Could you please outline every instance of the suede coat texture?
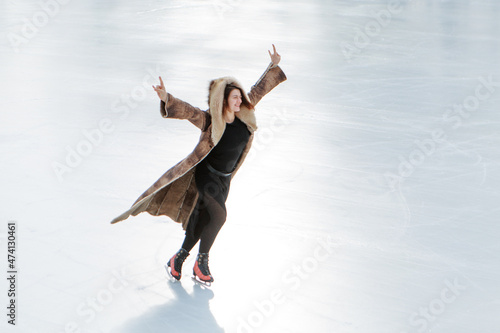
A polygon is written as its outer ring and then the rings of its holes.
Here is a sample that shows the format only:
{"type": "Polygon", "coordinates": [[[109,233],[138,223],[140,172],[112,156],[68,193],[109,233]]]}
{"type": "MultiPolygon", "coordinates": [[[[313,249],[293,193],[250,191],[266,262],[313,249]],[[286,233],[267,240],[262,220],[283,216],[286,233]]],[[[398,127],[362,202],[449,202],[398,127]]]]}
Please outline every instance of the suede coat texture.
{"type": "MultiPolygon", "coordinates": [[[[219,141],[224,132],[226,123],[223,117],[223,104],[224,90],[227,84],[231,84],[240,88],[243,93],[242,97],[255,106],[263,97],[280,83],[287,79],[285,74],[279,66],[275,66],[271,63],[263,74],[247,95],[241,84],[234,77],[224,77],[210,81],[208,99],[209,109],[204,111],[176,98],[167,92],[167,101],[161,101],[160,111],[163,118],[184,119],[189,121],[201,130],[199,142],[191,153],[185,158],[167,171],[137,199],[129,209],[111,221],[112,224],[125,220],[131,215],[135,216],[142,212],[147,212],[154,216],[164,215],[181,224],[186,229],[189,218],[195,206],[198,196],[194,175],[197,164],[202,161],[219,141]]],[[[248,109],[241,104],[240,111],[234,114],[247,126],[251,134],[250,138],[243,152],[231,177],[233,177],[241,165],[250,149],[256,128],[255,109],[248,109]]]]}

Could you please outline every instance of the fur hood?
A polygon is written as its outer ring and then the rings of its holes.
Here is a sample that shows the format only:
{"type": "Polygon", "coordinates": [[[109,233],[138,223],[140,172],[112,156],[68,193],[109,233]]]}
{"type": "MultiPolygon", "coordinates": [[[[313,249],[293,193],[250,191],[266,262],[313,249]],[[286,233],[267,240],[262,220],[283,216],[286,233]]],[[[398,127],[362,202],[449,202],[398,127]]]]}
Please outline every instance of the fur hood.
{"type": "MultiPolygon", "coordinates": [[[[217,144],[225,130],[226,123],[223,117],[224,97],[224,92],[227,85],[233,85],[239,88],[242,92],[242,97],[249,105],[251,103],[249,98],[240,82],[233,77],[228,76],[212,80],[209,85],[209,89],[208,102],[209,108],[208,112],[211,116],[212,124],[212,131],[211,135],[214,145],[217,144]]],[[[255,113],[255,109],[249,109],[242,104],[239,112],[234,113],[242,122],[246,124],[250,131],[254,132],[257,128],[255,113]]]]}

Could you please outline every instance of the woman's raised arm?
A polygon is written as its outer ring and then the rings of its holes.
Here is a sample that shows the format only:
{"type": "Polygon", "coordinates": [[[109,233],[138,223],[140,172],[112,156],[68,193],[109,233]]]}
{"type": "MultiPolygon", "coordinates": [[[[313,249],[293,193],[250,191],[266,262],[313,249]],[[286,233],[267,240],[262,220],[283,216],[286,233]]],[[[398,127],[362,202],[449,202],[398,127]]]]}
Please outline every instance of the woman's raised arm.
{"type": "Polygon", "coordinates": [[[167,102],[166,97],[167,99],[167,95],[164,83],[160,75],[159,79],[160,81],[160,85],[152,86],[155,91],[157,92],[158,96],[162,101],[167,102]]]}
{"type": "Polygon", "coordinates": [[[277,67],[281,59],[281,56],[277,53],[276,48],[274,44],[272,44],[273,48],[273,53],[272,55],[269,49],[268,51],[271,58],[272,66],[273,67],[277,67]]]}
{"type": "Polygon", "coordinates": [[[166,92],[165,86],[161,76],[159,76],[160,84],[152,87],[157,93],[161,101],[160,111],[163,118],[186,119],[202,130],[204,131],[209,122],[209,114],[177,98],[166,92]]]}
{"type": "Polygon", "coordinates": [[[273,54],[268,50],[269,54],[271,58],[271,62],[265,71],[261,76],[257,82],[253,85],[248,95],[251,103],[255,106],[262,98],[264,96],[279,84],[287,79],[286,75],[278,65],[281,59],[281,57],[277,52],[275,47],[273,43],[273,54]]]}

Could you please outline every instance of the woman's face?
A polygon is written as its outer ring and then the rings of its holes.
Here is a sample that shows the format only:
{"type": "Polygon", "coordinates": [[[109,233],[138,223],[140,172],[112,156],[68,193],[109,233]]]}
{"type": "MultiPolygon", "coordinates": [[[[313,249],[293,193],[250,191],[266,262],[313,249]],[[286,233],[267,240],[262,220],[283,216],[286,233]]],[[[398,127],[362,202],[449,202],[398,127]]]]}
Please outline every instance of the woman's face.
{"type": "Polygon", "coordinates": [[[242,102],[242,97],[241,93],[239,89],[233,89],[230,93],[227,100],[227,108],[228,108],[230,112],[239,112],[240,110],[240,106],[242,102]]]}

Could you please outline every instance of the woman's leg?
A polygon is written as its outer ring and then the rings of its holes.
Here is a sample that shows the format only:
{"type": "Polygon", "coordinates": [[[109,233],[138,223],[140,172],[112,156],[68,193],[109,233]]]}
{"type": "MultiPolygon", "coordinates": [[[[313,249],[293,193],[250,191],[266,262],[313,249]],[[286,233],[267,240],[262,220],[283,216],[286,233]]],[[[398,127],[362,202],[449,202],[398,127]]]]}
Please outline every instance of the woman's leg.
{"type": "Polygon", "coordinates": [[[199,253],[208,253],[219,231],[222,227],[226,219],[226,213],[225,202],[228,194],[229,186],[229,179],[222,178],[209,172],[202,164],[196,171],[195,178],[199,192],[199,197],[187,227],[186,237],[183,246],[189,252],[200,239],[200,246],[199,253]]]}
{"type": "MultiPolygon", "coordinates": [[[[187,227],[186,234],[182,247],[186,251],[190,252],[192,249],[200,239],[207,228],[208,227],[207,233],[213,233],[213,227],[217,228],[216,225],[220,224],[221,214],[218,202],[211,196],[205,193],[201,193],[196,204],[187,227]],[[216,220],[213,224],[211,220],[216,220]]],[[[225,217],[225,211],[224,209],[222,224],[224,223],[225,217]]],[[[203,237],[207,239],[207,236],[203,237]]]]}
{"type": "Polygon", "coordinates": [[[224,224],[227,216],[226,210],[225,206],[220,204],[214,197],[208,196],[206,194],[204,202],[205,206],[204,209],[204,213],[208,215],[208,223],[204,225],[203,229],[200,236],[200,244],[199,253],[209,253],[210,250],[220,230],[224,224]]]}
{"type": "Polygon", "coordinates": [[[217,202],[213,197],[205,196],[206,200],[204,200],[202,204],[195,208],[197,216],[193,216],[194,219],[200,219],[196,222],[197,226],[190,226],[194,229],[188,229],[183,243],[182,248],[189,252],[201,238],[199,253],[208,253],[213,244],[218,233],[224,224],[226,219],[226,209],[217,202]]]}
{"type": "Polygon", "coordinates": [[[203,226],[206,222],[206,218],[205,205],[203,200],[203,196],[204,195],[200,194],[192,214],[188,223],[186,231],[186,235],[182,246],[186,251],[190,252],[199,240],[201,235],[201,231],[203,226]]]}
{"type": "Polygon", "coordinates": [[[194,246],[195,246],[199,239],[200,238],[196,238],[192,235],[188,233],[186,233],[186,235],[182,245],[182,248],[186,250],[188,252],[190,252],[194,246]]]}

